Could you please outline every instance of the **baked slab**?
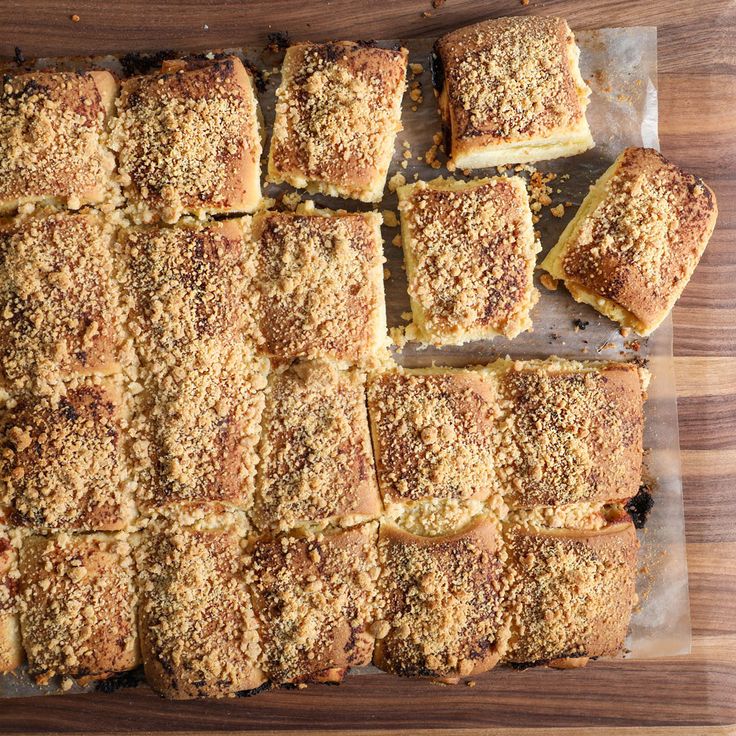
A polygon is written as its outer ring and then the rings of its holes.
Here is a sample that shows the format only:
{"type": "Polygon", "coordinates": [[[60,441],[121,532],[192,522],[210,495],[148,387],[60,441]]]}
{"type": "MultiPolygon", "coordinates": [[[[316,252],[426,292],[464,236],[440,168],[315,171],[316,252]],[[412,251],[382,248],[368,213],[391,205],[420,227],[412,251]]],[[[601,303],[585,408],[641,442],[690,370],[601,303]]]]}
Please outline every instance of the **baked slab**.
{"type": "Polygon", "coordinates": [[[265,680],[259,664],[260,649],[257,628],[246,583],[241,545],[245,535],[238,527],[223,520],[211,519],[195,526],[155,525],[145,531],[137,556],[139,572],[141,648],[147,679],[156,691],[170,698],[220,697],[258,688],[265,680]]]}
{"type": "Polygon", "coordinates": [[[282,69],[282,82],[276,94],[277,104],[269,160],[269,180],[277,183],[286,182],[296,187],[369,202],[381,200],[397,131],[402,129],[400,119],[408,53],[405,49],[391,50],[350,42],[321,43],[298,43],[287,49],[282,69]]]}
{"type": "Polygon", "coordinates": [[[535,237],[526,186],[520,177],[498,177],[467,182],[441,178],[400,187],[398,192],[404,254],[414,323],[406,329],[408,338],[438,345],[456,344],[503,335],[512,338],[531,327],[530,311],[538,299],[538,293],[533,285],[535,255],[540,249],[535,237]]]}
{"type": "Polygon", "coordinates": [[[288,528],[302,524],[323,522],[344,523],[378,516],[382,509],[376,481],[365,399],[365,376],[355,371],[339,371],[333,365],[321,363],[300,363],[283,372],[271,374],[261,428],[257,490],[254,518],[259,527],[288,528]]]}
{"type": "Polygon", "coordinates": [[[562,280],[576,301],[589,304],[602,313],[643,335],[648,335],[664,320],[685,288],[704,251],[715,226],[717,211],[715,195],[699,178],[685,172],[652,149],[626,148],[592,188],[577,213],[540,266],[554,277],[562,280]]]}
{"type": "Polygon", "coordinates": [[[260,623],[264,668],[270,680],[275,683],[318,681],[339,682],[349,667],[370,664],[374,640],[368,628],[373,616],[375,601],[375,587],[379,572],[376,543],[377,523],[369,523],[347,530],[315,535],[284,535],[256,540],[249,554],[249,572],[255,610],[260,623]]]}
{"type": "Polygon", "coordinates": [[[324,209],[315,214],[299,214],[272,212],[259,213],[253,219],[253,230],[257,251],[257,270],[256,287],[259,292],[258,318],[262,353],[274,357],[288,359],[300,358],[329,359],[355,364],[370,362],[387,343],[387,335],[383,281],[383,245],[380,230],[381,216],[376,213],[334,213],[324,209]]]}
{"type": "Polygon", "coordinates": [[[34,216],[0,221],[0,379],[13,388],[28,386],[38,380],[52,381],[69,374],[109,373],[117,368],[120,320],[117,292],[112,277],[113,269],[110,226],[93,210],[77,213],[59,213],[45,212],[34,216]]]}
{"type": "Polygon", "coordinates": [[[134,668],[140,662],[136,624],[134,575],[130,544],[124,537],[100,534],[74,536],[61,533],[47,537],[33,536],[25,539],[21,550],[20,569],[20,620],[23,644],[28,660],[29,673],[41,684],[58,675],[74,677],[82,683],[134,668]]]}
{"type": "Polygon", "coordinates": [[[374,627],[377,638],[374,662],[379,668],[398,675],[449,678],[478,674],[492,668],[499,659],[505,638],[503,628],[501,598],[499,594],[502,568],[498,554],[500,542],[496,526],[486,517],[455,533],[437,537],[414,536],[389,523],[382,522],[379,537],[379,553],[382,571],[379,583],[379,620],[374,627]]]}
{"type": "Polygon", "coordinates": [[[17,539],[9,527],[5,526],[4,521],[0,512],[0,674],[11,672],[21,664],[23,660],[17,605],[19,582],[17,539]]]}
{"type": "Polygon", "coordinates": [[[585,116],[590,91],[580,75],[578,64],[579,51],[566,21],[562,19],[538,16],[493,19],[457,30],[440,38],[435,45],[435,55],[442,78],[439,100],[440,113],[448,133],[451,157],[458,168],[470,169],[551,159],[580,153],[592,147],[593,142],[585,116]]]}
{"type": "Polygon", "coordinates": [[[111,72],[99,70],[82,72],[38,71],[3,76],[0,92],[0,213],[12,211],[27,203],[41,203],[76,209],[85,204],[101,204],[114,198],[117,190],[112,177],[115,164],[113,154],[105,147],[108,121],[113,111],[118,86],[111,72]]]}
{"type": "Polygon", "coordinates": [[[139,221],[160,220],[173,223],[184,213],[203,215],[236,212],[253,212],[260,201],[260,170],[261,138],[257,104],[252,76],[236,56],[218,59],[192,58],[164,61],[160,72],[128,79],[123,82],[117,104],[117,115],[112,126],[111,144],[117,154],[118,171],[133,217],[139,221]]]}

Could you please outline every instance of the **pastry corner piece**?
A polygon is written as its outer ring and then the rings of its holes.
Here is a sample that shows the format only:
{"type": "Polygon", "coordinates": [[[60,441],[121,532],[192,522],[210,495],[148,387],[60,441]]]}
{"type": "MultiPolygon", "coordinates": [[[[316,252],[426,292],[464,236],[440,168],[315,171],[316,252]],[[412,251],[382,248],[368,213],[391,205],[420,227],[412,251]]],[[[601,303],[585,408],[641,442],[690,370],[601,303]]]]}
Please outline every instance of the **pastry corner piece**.
{"type": "Polygon", "coordinates": [[[619,521],[598,531],[559,529],[529,531],[512,529],[507,533],[506,546],[510,579],[505,604],[511,627],[508,649],[504,656],[504,661],[520,665],[549,664],[559,666],[579,666],[594,657],[619,655],[623,647],[633,607],[637,600],[635,586],[638,543],[634,527],[629,521],[619,521]]]}
{"type": "Polygon", "coordinates": [[[194,57],[164,61],[160,71],[127,79],[122,84],[110,142],[118,156],[118,172],[133,218],[142,222],[158,220],[173,223],[183,214],[206,215],[253,212],[261,200],[260,179],[261,127],[253,77],[237,56],[212,59],[194,57]]]}
{"type": "Polygon", "coordinates": [[[371,202],[381,201],[396,135],[401,128],[401,103],[404,90],[408,53],[406,49],[387,49],[354,42],[330,42],[326,43],[299,43],[289,47],[283,63],[281,84],[277,92],[276,112],[269,158],[269,180],[278,183],[285,182],[308,191],[371,202]]]}
{"type": "Polygon", "coordinates": [[[564,19],[538,16],[500,18],[483,22],[448,33],[436,42],[434,59],[441,82],[439,93],[439,107],[449,141],[451,159],[459,169],[471,169],[552,159],[581,153],[594,145],[585,115],[590,91],[581,76],[578,65],[579,51],[572,32],[564,19]]]}
{"type": "Polygon", "coordinates": [[[99,205],[112,201],[117,195],[113,174],[115,163],[112,152],[106,148],[108,122],[114,110],[117,82],[110,72],[102,70],[75,72],[41,70],[3,75],[0,95],[0,213],[10,212],[26,204],[44,204],[78,209],[85,204],[99,205]]]}
{"type": "Polygon", "coordinates": [[[520,177],[497,177],[466,182],[442,178],[404,186],[398,189],[402,236],[413,322],[407,329],[407,338],[437,345],[457,344],[500,336],[511,338],[532,327],[530,312],[539,297],[533,283],[535,256],[540,248],[535,236],[526,186],[520,177]]]}
{"type": "Polygon", "coordinates": [[[14,671],[23,662],[23,653],[18,614],[19,573],[18,564],[18,553],[19,541],[17,533],[5,525],[2,512],[0,510],[0,675],[14,671]]]}
{"type": "Polygon", "coordinates": [[[285,213],[272,211],[259,213],[253,218],[253,235],[257,252],[257,272],[259,339],[261,352],[270,357],[290,360],[301,358],[338,361],[344,364],[367,365],[381,359],[388,344],[383,279],[383,243],[380,230],[381,216],[376,213],[352,213],[317,210],[310,212],[285,213]]]}
{"type": "Polygon", "coordinates": [[[642,335],[648,335],[656,329],[669,313],[690,279],[706,247],[715,226],[718,211],[714,193],[701,179],[684,171],[653,149],[631,147],[624,150],[612,165],[592,187],[576,214],[541,265],[553,278],[562,280],[574,299],[592,306],[603,314],[642,335]]]}
{"type": "Polygon", "coordinates": [[[130,543],[125,536],[101,534],[77,535],[61,533],[49,537],[33,536],[24,539],[20,561],[20,598],[19,605],[22,640],[28,659],[29,673],[42,685],[55,676],[72,677],[82,684],[135,668],[140,662],[138,644],[134,574],[130,543]]]}
{"type": "Polygon", "coordinates": [[[257,626],[246,581],[243,549],[244,531],[237,522],[220,523],[218,518],[203,519],[192,525],[183,526],[174,522],[160,521],[144,530],[137,555],[139,573],[141,649],[147,680],[157,692],[174,699],[220,697],[253,690],[264,684],[265,678],[259,664],[260,646],[257,626]]]}
{"type": "Polygon", "coordinates": [[[292,534],[263,537],[254,541],[249,553],[249,572],[255,610],[260,624],[264,668],[270,680],[276,684],[307,682],[340,682],[348,668],[370,664],[374,642],[370,628],[374,615],[376,584],[380,571],[377,556],[377,523],[370,522],[350,529],[314,534],[292,534]]]}
{"type": "Polygon", "coordinates": [[[501,542],[495,524],[486,516],[455,532],[435,537],[416,536],[390,523],[382,523],[379,538],[379,553],[382,569],[379,585],[379,618],[373,626],[377,639],[373,663],[385,671],[404,676],[418,676],[447,681],[488,671],[499,661],[507,637],[501,600],[503,570],[499,554],[501,542]]]}

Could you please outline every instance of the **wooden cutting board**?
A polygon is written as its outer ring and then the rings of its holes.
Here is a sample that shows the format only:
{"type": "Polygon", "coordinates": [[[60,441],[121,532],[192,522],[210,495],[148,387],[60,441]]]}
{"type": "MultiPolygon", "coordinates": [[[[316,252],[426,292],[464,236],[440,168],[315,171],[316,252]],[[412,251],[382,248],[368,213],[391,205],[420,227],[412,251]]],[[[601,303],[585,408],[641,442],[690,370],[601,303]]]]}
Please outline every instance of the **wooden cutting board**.
{"type": "Polygon", "coordinates": [[[350,677],[339,689],[320,687],[269,693],[252,699],[178,703],[163,701],[146,688],[105,695],[66,696],[0,701],[0,733],[143,733],[321,732],[410,733],[539,735],[544,734],[736,734],[736,286],[736,0],[567,0],[523,3],[518,0],[448,0],[435,8],[430,0],[372,1],[207,0],[104,2],[99,1],[3,0],[0,4],[0,56],[50,56],[171,48],[204,49],[263,42],[269,32],[287,31],[292,39],[417,37],[435,34],[491,16],[528,13],[566,16],[573,28],[655,24],[659,29],[660,136],[663,153],[704,178],[716,191],[720,208],[718,226],[703,260],[675,311],[675,343],[694,647],[690,656],[647,662],[597,662],[586,669],[563,672],[543,670],[499,671],[478,679],[476,688],[451,688],[381,676],[350,677]]]}

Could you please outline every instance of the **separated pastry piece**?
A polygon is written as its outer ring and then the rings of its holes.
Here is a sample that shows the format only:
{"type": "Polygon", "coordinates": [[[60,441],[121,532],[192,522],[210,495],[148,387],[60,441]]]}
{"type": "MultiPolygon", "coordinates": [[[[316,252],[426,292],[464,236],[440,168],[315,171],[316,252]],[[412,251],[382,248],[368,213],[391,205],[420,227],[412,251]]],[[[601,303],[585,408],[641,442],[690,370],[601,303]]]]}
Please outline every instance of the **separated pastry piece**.
{"type": "Polygon", "coordinates": [[[139,494],[139,504],[148,511],[176,510],[181,506],[221,503],[247,509],[253,502],[260,421],[264,403],[263,391],[266,386],[267,361],[255,357],[242,345],[229,345],[213,340],[196,344],[181,354],[174,366],[157,366],[144,380],[145,392],[143,396],[150,439],[137,442],[137,451],[146,455],[139,494]]]}
{"type": "Polygon", "coordinates": [[[549,663],[561,666],[583,665],[589,657],[614,656],[622,650],[633,606],[636,601],[635,585],[638,542],[631,522],[614,523],[600,531],[552,529],[536,532],[512,529],[507,534],[508,567],[509,589],[505,601],[511,625],[511,635],[504,661],[527,664],[549,663]],[[569,661],[580,657],[580,662],[569,661]]]}
{"type": "Polygon", "coordinates": [[[375,639],[368,630],[374,614],[375,587],[379,572],[377,556],[377,523],[369,523],[348,530],[307,536],[288,535],[263,538],[255,542],[250,553],[249,572],[255,610],[260,623],[264,669],[270,680],[278,684],[306,681],[339,682],[349,667],[370,664],[375,639]]]}
{"type": "Polygon", "coordinates": [[[434,60],[440,80],[439,108],[447,134],[452,161],[460,168],[469,169],[545,160],[578,154],[594,146],[585,115],[590,90],[581,77],[578,65],[579,51],[572,33],[564,19],[536,16],[493,19],[451,32],[436,41],[434,60]]]}
{"type": "Polygon", "coordinates": [[[703,253],[715,226],[717,211],[715,195],[700,179],[685,172],[652,149],[627,148],[595,184],[541,266],[556,279],[562,279],[575,300],[591,305],[600,312],[642,335],[649,335],[665,319],[686,286],[703,253]]]}
{"type": "Polygon", "coordinates": [[[403,676],[420,676],[446,680],[488,671],[496,664],[505,645],[507,634],[502,619],[501,595],[503,571],[499,553],[500,540],[495,525],[486,517],[478,519],[459,531],[436,537],[415,536],[389,523],[382,523],[379,538],[379,554],[382,570],[379,582],[379,619],[373,628],[378,638],[373,662],[383,670],[403,676]]]}
{"type": "Polygon", "coordinates": [[[37,379],[48,379],[71,374],[110,373],[117,367],[120,321],[117,291],[112,276],[111,228],[99,214],[89,211],[82,213],[47,213],[27,218],[0,221],[0,380],[16,389],[37,379]]]}
{"type": "Polygon", "coordinates": [[[111,144],[118,154],[118,170],[133,216],[140,221],[160,220],[173,223],[185,212],[199,215],[235,212],[253,212],[260,200],[260,171],[261,139],[258,110],[252,75],[235,56],[214,60],[195,58],[164,61],[160,72],[128,79],[122,83],[121,95],[117,102],[118,116],[113,122],[111,144]]]}
{"type": "Polygon", "coordinates": [[[321,43],[299,43],[288,48],[282,69],[282,82],[276,94],[276,112],[269,159],[269,180],[335,196],[374,202],[380,201],[393,151],[396,133],[402,129],[400,119],[408,53],[406,49],[392,50],[350,42],[321,43]]]}
{"type": "Polygon", "coordinates": [[[42,395],[24,394],[8,402],[8,406],[0,415],[0,500],[4,495],[13,523],[40,530],[55,529],[89,531],[117,530],[126,526],[135,515],[133,488],[125,453],[125,428],[127,424],[127,412],[122,400],[119,387],[110,381],[99,383],[87,378],[54,387],[53,393],[42,395]]]}
{"type": "Polygon", "coordinates": [[[509,505],[525,507],[627,499],[636,495],[640,484],[643,452],[643,400],[648,374],[631,363],[583,363],[552,359],[547,361],[499,361],[490,367],[497,377],[503,415],[496,455],[496,470],[509,505]]]}
{"type": "Polygon", "coordinates": [[[254,516],[258,526],[288,528],[309,523],[325,523],[329,521],[344,524],[379,515],[382,507],[376,481],[365,400],[365,376],[355,371],[340,371],[330,363],[299,363],[284,372],[273,372],[270,377],[261,429],[256,503],[254,516]]]}
{"type": "Polygon", "coordinates": [[[438,345],[456,344],[503,335],[511,339],[531,327],[530,311],[539,297],[533,283],[535,255],[540,249],[535,237],[526,186],[520,177],[497,177],[467,182],[439,178],[427,183],[421,182],[399,188],[398,193],[402,227],[402,236],[413,322],[406,332],[408,338],[438,345]]]}
{"type": "Polygon", "coordinates": [[[368,403],[379,485],[385,504],[402,503],[431,499],[486,500],[493,491],[496,437],[495,422],[499,409],[493,376],[473,371],[434,368],[378,373],[371,378],[368,389],[368,403]]]}
{"type": "Polygon", "coordinates": [[[23,542],[20,564],[20,620],[23,643],[28,659],[29,673],[42,685],[56,675],[70,676],[83,683],[135,668],[140,662],[136,621],[136,600],[130,544],[124,536],[99,534],[72,536],[65,533],[47,537],[33,536],[23,542]]]}
{"type": "Polygon", "coordinates": [[[380,231],[381,217],[375,213],[334,213],[324,210],[314,214],[299,214],[268,212],[256,215],[253,225],[257,251],[257,278],[255,284],[259,292],[258,317],[262,352],[270,356],[287,359],[302,358],[329,359],[356,364],[370,362],[387,343],[387,335],[383,281],[383,245],[380,231]]]}
{"type": "Polygon", "coordinates": [[[141,647],[147,680],[156,691],[170,698],[220,697],[260,687],[265,679],[258,662],[260,649],[257,627],[245,579],[244,558],[241,548],[244,532],[237,523],[214,517],[191,526],[154,524],[144,531],[137,555],[139,574],[141,647]]]}
{"type": "Polygon", "coordinates": [[[5,521],[0,511],[0,674],[10,672],[17,668],[23,662],[23,654],[17,608],[19,587],[19,575],[17,555],[17,535],[5,525],[5,521]]]}
{"type": "Polygon", "coordinates": [[[79,72],[36,71],[3,76],[0,92],[0,212],[9,212],[27,203],[42,203],[77,209],[84,204],[100,204],[114,197],[117,191],[112,178],[115,163],[113,155],[105,146],[108,120],[114,109],[117,84],[110,71],[79,72]]]}

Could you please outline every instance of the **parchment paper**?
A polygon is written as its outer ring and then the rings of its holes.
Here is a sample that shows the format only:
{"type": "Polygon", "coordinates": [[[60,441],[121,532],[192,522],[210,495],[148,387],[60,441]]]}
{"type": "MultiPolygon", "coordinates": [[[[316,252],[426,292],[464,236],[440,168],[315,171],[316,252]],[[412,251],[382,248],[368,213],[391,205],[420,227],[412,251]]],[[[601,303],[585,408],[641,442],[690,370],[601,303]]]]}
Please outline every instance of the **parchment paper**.
{"type": "MultiPolygon", "coordinates": [[[[676,397],[672,356],[672,323],[669,317],[651,338],[622,337],[616,325],[585,305],[577,304],[561,285],[554,293],[537,284],[541,297],[532,314],[535,329],[512,340],[501,338],[455,347],[421,349],[410,343],[393,356],[403,366],[450,365],[456,366],[486,363],[506,355],[518,358],[557,356],[582,359],[647,361],[652,377],[646,409],[646,472],[651,479],[655,503],[644,530],[640,530],[639,607],[634,614],[624,656],[639,659],[687,654],[691,643],[676,397]],[[574,319],[586,324],[585,329],[574,330],[574,319]]],[[[539,171],[560,175],[551,183],[553,204],[573,202],[563,218],[554,218],[545,207],[537,224],[543,248],[538,263],[553,245],[592,184],[625,146],[636,145],[658,148],[656,28],[636,27],[576,32],[576,38],[581,51],[581,72],[592,90],[588,116],[596,146],[584,155],[536,165],[539,171]]],[[[410,181],[451,175],[444,166],[446,158],[439,150],[440,169],[431,168],[423,159],[440,127],[430,70],[430,56],[434,38],[379,42],[381,46],[399,43],[410,50],[410,64],[421,64],[424,70],[412,80],[419,82],[423,100],[420,104],[405,94],[403,116],[404,131],[399,134],[389,177],[400,172],[410,181]],[[403,170],[404,141],[409,141],[412,157],[403,170]]],[[[401,315],[410,311],[401,250],[390,243],[400,229],[384,227],[386,266],[391,275],[385,282],[389,327],[407,324],[401,315]]],[[[267,133],[273,122],[274,94],[279,82],[279,54],[257,48],[232,50],[268,73],[265,88],[259,96],[267,133]]],[[[0,677],[0,697],[58,692],[58,682],[41,689],[22,672],[0,677]]],[[[321,206],[348,209],[370,209],[369,205],[304,194],[321,206]]],[[[396,195],[388,192],[378,208],[397,211],[396,195]]],[[[263,194],[272,198],[289,189],[268,184],[263,194]]],[[[116,59],[109,57],[94,62],[119,71],[120,65],[116,59]]],[[[372,667],[354,669],[355,674],[379,671],[372,667]]],[[[73,686],[69,693],[90,690],[73,686]]],[[[495,169],[474,175],[494,175],[495,169]]],[[[451,174],[464,179],[461,171],[451,174]]]]}

